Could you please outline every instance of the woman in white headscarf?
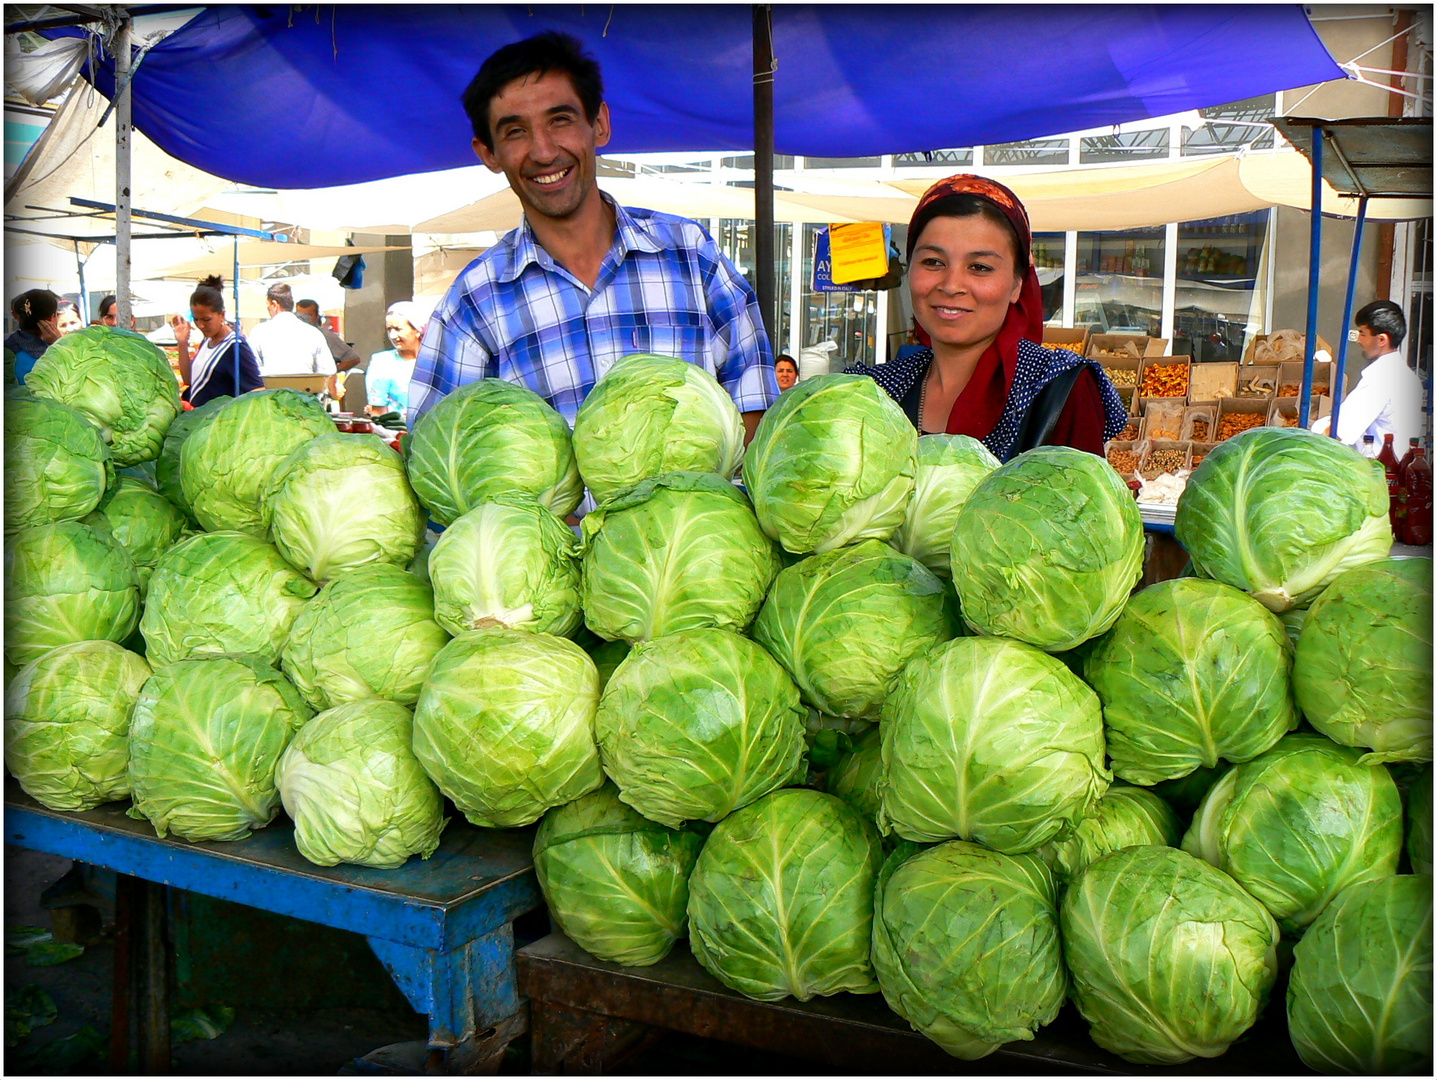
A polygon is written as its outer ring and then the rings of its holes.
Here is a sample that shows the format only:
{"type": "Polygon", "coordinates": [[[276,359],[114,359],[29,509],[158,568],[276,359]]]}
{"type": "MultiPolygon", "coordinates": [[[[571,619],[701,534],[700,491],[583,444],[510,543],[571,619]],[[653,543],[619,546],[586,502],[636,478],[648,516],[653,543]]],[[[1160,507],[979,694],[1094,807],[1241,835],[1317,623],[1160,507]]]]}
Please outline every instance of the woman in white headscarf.
{"type": "Polygon", "coordinates": [[[369,415],[377,416],[390,412],[407,413],[409,388],[427,316],[425,309],[413,301],[400,301],[390,305],[386,313],[386,332],[393,349],[372,354],[366,374],[366,389],[369,415]]]}

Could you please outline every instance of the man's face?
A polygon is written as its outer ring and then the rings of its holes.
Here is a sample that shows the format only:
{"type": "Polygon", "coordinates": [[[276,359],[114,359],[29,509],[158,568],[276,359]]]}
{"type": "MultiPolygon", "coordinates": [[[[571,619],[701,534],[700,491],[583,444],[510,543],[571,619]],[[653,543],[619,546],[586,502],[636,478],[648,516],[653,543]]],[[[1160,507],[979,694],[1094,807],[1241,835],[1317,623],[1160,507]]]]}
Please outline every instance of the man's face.
{"type": "Polygon", "coordinates": [[[509,82],[489,104],[492,151],[476,138],[473,143],[476,154],[491,171],[503,173],[529,216],[559,221],[571,217],[596,195],[596,150],[610,140],[608,105],[601,105],[593,124],[585,118],[583,107],[567,73],[549,72],[541,76],[529,75],[509,82]]]}
{"type": "Polygon", "coordinates": [[[296,305],[295,311],[299,318],[308,323],[315,326],[319,325],[318,309],[311,309],[301,305],[296,305]]]}
{"type": "Polygon", "coordinates": [[[1384,333],[1374,335],[1369,327],[1359,325],[1358,330],[1357,342],[1365,358],[1369,361],[1373,361],[1392,350],[1389,336],[1384,333]]]}

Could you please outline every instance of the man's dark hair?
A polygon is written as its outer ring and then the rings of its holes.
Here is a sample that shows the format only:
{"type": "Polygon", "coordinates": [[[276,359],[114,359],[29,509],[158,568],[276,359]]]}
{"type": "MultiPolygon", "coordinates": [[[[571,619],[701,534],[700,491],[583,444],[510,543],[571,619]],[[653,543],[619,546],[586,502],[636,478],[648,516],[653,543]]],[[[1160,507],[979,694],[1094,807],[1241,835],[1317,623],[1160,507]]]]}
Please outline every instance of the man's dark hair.
{"type": "Polygon", "coordinates": [[[267,299],[278,304],[283,311],[293,311],[294,303],[291,286],[283,283],[278,283],[269,287],[266,294],[267,299]]]}
{"type": "Polygon", "coordinates": [[[1354,326],[1367,327],[1373,335],[1387,334],[1394,352],[1399,349],[1406,335],[1406,320],[1400,307],[1392,301],[1383,300],[1370,303],[1358,311],[1354,317],[1354,326]]]}
{"type": "Polygon", "coordinates": [[[312,313],[317,320],[320,313],[319,305],[314,299],[302,299],[295,302],[296,311],[302,309],[307,313],[312,313]]]}
{"type": "Polygon", "coordinates": [[[486,148],[493,149],[493,137],[489,123],[489,105],[505,86],[516,79],[558,71],[568,75],[574,86],[588,121],[593,124],[603,100],[603,85],[599,64],[574,36],[555,30],[549,30],[499,49],[487,58],[464,92],[461,100],[475,135],[486,148]]]}
{"type": "Polygon", "coordinates": [[[102,318],[110,313],[110,309],[117,305],[117,298],[114,294],[105,296],[101,300],[98,308],[99,316],[102,318]]]}

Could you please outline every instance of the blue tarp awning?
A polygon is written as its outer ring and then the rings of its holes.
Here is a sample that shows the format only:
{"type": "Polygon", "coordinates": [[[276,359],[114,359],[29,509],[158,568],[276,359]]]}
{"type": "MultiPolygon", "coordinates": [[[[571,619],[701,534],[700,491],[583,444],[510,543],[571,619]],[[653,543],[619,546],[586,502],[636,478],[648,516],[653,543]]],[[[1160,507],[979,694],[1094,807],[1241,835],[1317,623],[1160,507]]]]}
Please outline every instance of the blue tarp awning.
{"type": "MultiPolygon", "coordinates": [[[[520,5],[247,5],[210,8],[148,52],[134,77],[134,125],[172,156],[228,180],[279,188],[322,187],[473,164],[470,129],[458,99],[482,60],[497,47],[552,27],[579,37],[602,63],[615,131],[607,152],[751,150],[753,143],[751,8],[747,5],[520,5]]],[[[774,5],[775,152],[818,157],[859,157],[1020,140],[1165,115],[1344,77],[1298,5],[774,5]]],[[[95,82],[106,95],[113,90],[113,67],[101,67],[95,82]]]]}

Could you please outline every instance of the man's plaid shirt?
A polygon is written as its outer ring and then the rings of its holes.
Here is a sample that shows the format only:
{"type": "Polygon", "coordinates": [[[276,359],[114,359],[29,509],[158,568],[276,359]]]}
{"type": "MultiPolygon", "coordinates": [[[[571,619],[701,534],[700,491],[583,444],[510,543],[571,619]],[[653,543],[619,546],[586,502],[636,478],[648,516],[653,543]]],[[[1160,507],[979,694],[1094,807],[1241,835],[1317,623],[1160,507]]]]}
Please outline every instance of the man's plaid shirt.
{"type": "Polygon", "coordinates": [[[623,208],[604,196],[617,213],[617,231],[592,292],[540,247],[526,221],[464,269],[428,322],[410,387],[409,425],[443,396],[482,377],[498,377],[530,388],[550,403],[572,425],[585,396],[616,361],[632,352],[670,355],[704,366],[729,391],[740,411],[764,410],[778,397],[771,347],[762,326],[756,294],[700,225],[688,219],[648,210],[623,208]]]}

